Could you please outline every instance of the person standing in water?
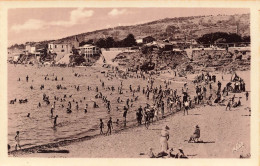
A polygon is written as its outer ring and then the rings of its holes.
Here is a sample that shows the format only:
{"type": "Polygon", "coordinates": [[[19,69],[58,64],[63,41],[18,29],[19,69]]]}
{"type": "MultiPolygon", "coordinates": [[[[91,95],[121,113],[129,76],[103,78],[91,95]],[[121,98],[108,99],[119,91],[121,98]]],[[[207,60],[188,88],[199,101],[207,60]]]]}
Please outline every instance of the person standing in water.
{"type": "Polygon", "coordinates": [[[124,111],[123,115],[124,119],[124,127],[126,127],[126,120],[128,109],[125,105],[124,107],[124,111]]]}
{"type": "Polygon", "coordinates": [[[99,125],[100,129],[100,134],[104,134],[103,133],[104,124],[101,118],[100,121],[100,127],[99,125]]]}
{"type": "Polygon", "coordinates": [[[87,112],[88,104],[86,104],[85,109],[84,110],[86,114],[87,112]]]}
{"type": "Polygon", "coordinates": [[[58,115],[56,115],[54,119],[54,127],[58,126],[57,125],[57,121],[58,115]]]}
{"type": "Polygon", "coordinates": [[[26,79],[27,83],[29,79],[28,75],[27,74],[26,79]]]}
{"type": "Polygon", "coordinates": [[[18,146],[21,150],[20,142],[19,133],[19,131],[16,132],[15,140],[16,142],[15,149],[16,151],[18,146]]]}
{"type": "Polygon", "coordinates": [[[54,108],[52,106],[51,111],[51,117],[53,117],[53,112],[54,108]]]}
{"type": "Polygon", "coordinates": [[[107,125],[108,129],[106,134],[108,135],[109,133],[111,136],[111,132],[113,128],[112,123],[112,117],[110,117],[109,122],[108,120],[107,125]]]}

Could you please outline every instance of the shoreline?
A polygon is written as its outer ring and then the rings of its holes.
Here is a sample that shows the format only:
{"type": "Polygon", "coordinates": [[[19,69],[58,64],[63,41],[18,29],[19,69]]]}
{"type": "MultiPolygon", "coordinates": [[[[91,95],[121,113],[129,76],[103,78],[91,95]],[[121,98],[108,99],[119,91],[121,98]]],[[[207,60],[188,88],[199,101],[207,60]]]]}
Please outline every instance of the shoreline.
{"type": "Polygon", "coordinates": [[[146,154],[150,146],[154,149],[154,153],[158,153],[160,148],[159,139],[160,132],[162,127],[167,124],[170,128],[170,132],[169,147],[173,147],[175,152],[177,148],[182,148],[187,156],[190,158],[203,158],[207,156],[213,158],[239,158],[239,155],[250,153],[250,137],[248,129],[250,126],[251,116],[247,115],[247,111],[245,109],[250,102],[244,105],[231,111],[225,111],[225,107],[219,105],[214,107],[214,109],[210,106],[201,107],[190,110],[188,116],[183,116],[183,111],[180,111],[165,118],[150,124],[149,129],[146,129],[144,125],[126,128],[126,129],[113,133],[109,136],[99,135],[92,137],[84,137],[79,139],[62,141],[57,143],[40,146],[32,148],[15,151],[8,154],[9,157],[45,157],[49,158],[58,157],[68,157],[109,158],[116,154],[117,158],[149,158],[146,154]],[[193,130],[194,126],[199,123],[202,131],[201,136],[202,143],[188,143],[187,141],[193,130]],[[233,151],[236,145],[241,142],[245,145],[241,150],[233,151]],[[57,152],[44,153],[37,153],[37,150],[56,151],[57,152]],[[59,151],[66,151],[69,153],[56,153],[59,151]],[[183,120],[189,120],[190,124],[185,123],[183,120]],[[242,122],[247,122],[243,125],[238,126],[242,122]],[[229,125],[230,127],[225,127],[225,125],[229,125]],[[233,127],[237,125],[237,129],[233,127]],[[226,139],[230,137],[233,139],[226,139]]]}
{"type": "MultiPolygon", "coordinates": [[[[12,155],[15,157],[16,154],[21,155],[23,155],[29,153],[38,153],[39,150],[44,150],[50,148],[64,147],[65,146],[70,145],[77,142],[81,142],[89,140],[99,138],[97,137],[102,137],[106,136],[105,134],[101,135],[99,134],[95,134],[90,136],[85,136],[78,138],[70,139],[66,139],[61,141],[50,143],[39,145],[34,146],[22,149],[9,151],[8,154],[9,156],[12,155]]],[[[132,129],[140,127],[144,127],[144,123],[141,124],[143,125],[136,125],[136,123],[133,124],[125,127],[121,126],[120,127],[118,130],[114,130],[111,135],[115,134],[119,134],[121,132],[125,132],[132,129]]],[[[177,114],[180,114],[183,110],[172,113],[168,113],[170,112],[165,113],[165,118],[159,117],[159,120],[156,120],[150,123],[150,125],[155,124],[153,123],[159,122],[173,116],[177,114]]],[[[127,123],[136,122],[136,119],[135,119],[131,121],[127,121],[129,122],[127,123]]],[[[202,107],[201,105],[200,107],[202,107]]],[[[191,108],[190,110],[192,110],[191,108]]],[[[114,121],[113,123],[115,123],[114,121]]],[[[98,129],[97,130],[98,132],[98,129]]]]}

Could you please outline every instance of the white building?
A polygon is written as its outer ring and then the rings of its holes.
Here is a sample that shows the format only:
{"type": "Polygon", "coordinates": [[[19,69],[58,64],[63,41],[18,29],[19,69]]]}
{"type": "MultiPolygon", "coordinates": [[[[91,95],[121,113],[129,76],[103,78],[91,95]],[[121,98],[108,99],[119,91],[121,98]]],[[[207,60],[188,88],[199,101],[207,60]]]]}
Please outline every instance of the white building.
{"type": "Polygon", "coordinates": [[[26,46],[26,50],[25,48],[26,52],[33,54],[36,52],[36,47],[35,46],[27,45],[26,46]]]}
{"type": "Polygon", "coordinates": [[[79,48],[80,51],[79,52],[82,56],[82,54],[86,57],[95,55],[99,55],[101,52],[100,48],[97,47],[89,44],[85,44],[84,46],[80,47],[79,48]]]}

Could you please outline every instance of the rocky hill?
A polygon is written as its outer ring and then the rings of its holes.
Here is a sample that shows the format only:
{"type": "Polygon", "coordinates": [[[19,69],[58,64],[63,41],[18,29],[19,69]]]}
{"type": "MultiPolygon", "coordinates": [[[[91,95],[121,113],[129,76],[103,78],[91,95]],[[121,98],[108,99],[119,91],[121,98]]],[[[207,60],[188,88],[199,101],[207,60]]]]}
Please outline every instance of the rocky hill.
{"type": "MultiPolygon", "coordinates": [[[[112,28],[98,30],[75,35],[66,37],[58,40],[58,41],[73,42],[76,35],[79,41],[86,41],[90,39],[96,41],[100,38],[105,38],[109,36],[113,37],[116,40],[121,40],[125,38],[130,32],[137,38],[147,36],[151,36],[158,40],[159,39],[164,39],[169,38],[173,40],[184,39],[186,36],[186,39],[196,39],[204,34],[218,32],[237,33],[242,36],[250,36],[250,14],[244,14],[236,15],[217,15],[201,16],[181,17],[171,18],[167,18],[146,23],[129,26],[120,26],[112,28]]],[[[45,44],[51,41],[43,41],[37,43],[41,44],[45,44]]],[[[19,45],[20,48],[24,48],[24,45],[19,45]]],[[[19,46],[12,46],[12,48],[16,48],[19,46]]]]}
{"type": "Polygon", "coordinates": [[[240,15],[220,15],[212,16],[214,15],[204,16],[181,17],[175,18],[167,18],[146,23],[142,24],[135,25],[129,26],[120,26],[113,28],[98,30],[94,31],[71,36],[64,38],[58,40],[63,41],[73,41],[76,35],[80,41],[92,39],[95,41],[101,38],[112,36],[116,40],[121,40],[131,33],[137,38],[145,36],[151,36],[157,39],[163,39],[167,38],[178,39],[182,38],[191,39],[195,39],[207,33],[220,32],[234,33],[238,32],[239,35],[244,36],[250,36],[250,14],[244,14],[240,15]]]}
{"type": "Polygon", "coordinates": [[[176,70],[185,75],[186,72],[191,73],[203,71],[237,71],[250,70],[250,60],[251,54],[249,50],[245,51],[237,51],[215,50],[200,50],[192,52],[194,53],[193,59],[190,59],[187,55],[185,51],[178,52],[172,51],[166,51],[162,52],[158,51],[153,51],[149,53],[143,53],[140,51],[130,53],[128,52],[124,52],[116,56],[113,60],[114,61],[118,62],[119,65],[134,71],[139,69],[143,70],[152,70],[156,71],[165,70],[171,69],[176,70]]]}

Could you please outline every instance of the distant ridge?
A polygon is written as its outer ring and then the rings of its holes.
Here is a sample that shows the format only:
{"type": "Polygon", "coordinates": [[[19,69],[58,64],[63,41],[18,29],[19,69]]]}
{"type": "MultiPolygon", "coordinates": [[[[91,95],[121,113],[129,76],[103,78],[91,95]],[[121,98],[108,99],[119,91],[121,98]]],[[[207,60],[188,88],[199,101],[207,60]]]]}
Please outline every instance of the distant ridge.
{"type": "MultiPolygon", "coordinates": [[[[166,18],[145,23],[127,26],[118,26],[113,28],[109,28],[97,30],[89,32],[78,34],[55,40],[58,41],[64,41],[69,42],[73,41],[76,36],[79,41],[86,41],[90,39],[96,41],[100,38],[105,38],[109,36],[113,37],[116,40],[121,40],[131,33],[137,38],[147,36],[151,36],[157,39],[164,39],[168,38],[179,39],[184,39],[186,36],[186,39],[195,39],[207,33],[220,32],[234,33],[238,33],[242,36],[250,36],[250,14],[236,14],[234,15],[218,15],[196,16],[184,17],[166,18]]],[[[52,39],[48,41],[53,41],[52,39]]],[[[41,41],[37,43],[42,43],[41,41]]],[[[47,41],[43,41],[46,43],[47,41]]]]}

